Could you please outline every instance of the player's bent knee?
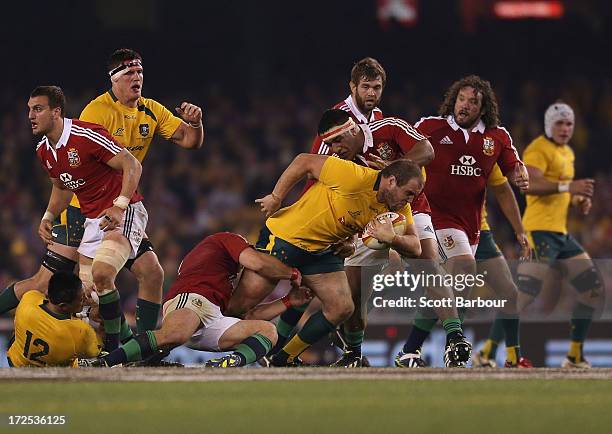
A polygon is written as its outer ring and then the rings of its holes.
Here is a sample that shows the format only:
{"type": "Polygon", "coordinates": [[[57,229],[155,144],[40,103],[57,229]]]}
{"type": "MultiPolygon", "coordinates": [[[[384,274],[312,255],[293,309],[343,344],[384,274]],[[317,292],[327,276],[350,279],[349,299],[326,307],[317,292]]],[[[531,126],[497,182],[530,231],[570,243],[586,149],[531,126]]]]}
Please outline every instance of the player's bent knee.
{"type": "Polygon", "coordinates": [[[259,333],[267,338],[271,341],[272,345],[275,345],[277,341],[278,337],[276,326],[272,323],[268,321],[261,321],[260,329],[258,333],[259,333]]]}
{"type": "Polygon", "coordinates": [[[589,292],[595,295],[599,294],[602,287],[602,281],[596,268],[594,266],[583,271],[575,276],[570,282],[575,289],[579,294],[583,294],[589,292]]]}
{"type": "Polygon", "coordinates": [[[534,298],[538,296],[542,289],[543,284],[542,280],[529,275],[518,273],[518,290],[534,298]]]}

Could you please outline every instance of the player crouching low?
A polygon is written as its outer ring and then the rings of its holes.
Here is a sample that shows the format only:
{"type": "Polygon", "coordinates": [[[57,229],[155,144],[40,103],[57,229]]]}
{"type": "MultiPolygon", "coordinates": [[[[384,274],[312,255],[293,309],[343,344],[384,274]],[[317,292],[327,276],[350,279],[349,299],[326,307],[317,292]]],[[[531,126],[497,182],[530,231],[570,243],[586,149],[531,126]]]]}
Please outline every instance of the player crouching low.
{"type": "Polygon", "coordinates": [[[206,362],[207,367],[240,367],[254,362],[266,355],[277,341],[275,325],[268,321],[254,318],[273,319],[292,305],[302,305],[311,299],[309,290],[300,289],[301,275],[299,271],[266,254],[255,251],[241,235],[225,232],[207,237],[188,253],[181,263],[177,279],[166,294],[163,309],[163,321],[161,329],[139,334],[110,354],[90,359],[79,359],[79,367],[97,367],[112,366],[146,359],[162,349],[168,350],[184,344],[193,349],[216,352],[234,350],[232,354],[206,362]],[[236,311],[231,305],[232,298],[244,293],[259,293],[259,298],[249,299],[250,303],[235,303],[246,309],[245,320],[223,315],[227,308],[236,311]],[[288,295],[273,302],[253,307],[274,289],[276,283],[283,279],[289,279],[294,287],[288,295]],[[244,267],[239,287],[233,290],[242,267],[244,267]],[[259,288],[244,290],[242,285],[253,285],[259,288]]]}

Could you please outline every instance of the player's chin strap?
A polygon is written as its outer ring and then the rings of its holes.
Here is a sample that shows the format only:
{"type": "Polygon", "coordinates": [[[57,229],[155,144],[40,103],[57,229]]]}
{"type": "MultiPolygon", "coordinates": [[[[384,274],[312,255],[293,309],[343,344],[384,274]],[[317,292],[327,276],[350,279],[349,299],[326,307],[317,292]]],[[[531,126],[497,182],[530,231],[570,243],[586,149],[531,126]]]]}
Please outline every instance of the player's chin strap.
{"type": "Polygon", "coordinates": [[[113,69],[108,73],[112,81],[114,82],[118,81],[120,77],[127,73],[135,68],[143,69],[141,61],[138,59],[133,59],[125,62],[113,69]]]}
{"type": "Polygon", "coordinates": [[[346,132],[351,130],[355,125],[355,123],[352,118],[349,117],[347,121],[341,125],[335,126],[331,128],[322,134],[320,134],[320,137],[323,142],[327,142],[340,135],[346,132]]]}

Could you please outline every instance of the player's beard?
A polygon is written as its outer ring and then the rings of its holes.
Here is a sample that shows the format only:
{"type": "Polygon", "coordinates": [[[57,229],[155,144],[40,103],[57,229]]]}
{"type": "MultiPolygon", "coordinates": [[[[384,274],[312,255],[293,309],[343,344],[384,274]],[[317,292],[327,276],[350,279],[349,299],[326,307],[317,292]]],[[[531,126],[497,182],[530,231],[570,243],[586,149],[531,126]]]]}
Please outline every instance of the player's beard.
{"type": "Polygon", "coordinates": [[[370,112],[378,105],[379,101],[380,100],[374,99],[374,100],[371,108],[367,108],[366,103],[366,101],[360,97],[359,93],[355,92],[355,99],[358,107],[361,112],[365,114],[370,112]]]}

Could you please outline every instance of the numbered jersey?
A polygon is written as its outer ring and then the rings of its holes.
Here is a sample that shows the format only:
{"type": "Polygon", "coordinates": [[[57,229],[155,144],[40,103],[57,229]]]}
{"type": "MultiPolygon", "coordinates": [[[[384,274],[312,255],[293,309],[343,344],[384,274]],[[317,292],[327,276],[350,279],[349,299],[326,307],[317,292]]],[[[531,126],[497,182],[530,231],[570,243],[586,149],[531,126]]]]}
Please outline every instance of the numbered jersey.
{"type": "Polygon", "coordinates": [[[95,332],[89,325],[74,316],[57,314],[50,309],[45,295],[37,291],[33,290],[23,295],[15,314],[15,338],[7,353],[7,357],[11,365],[17,367],[72,366],[77,357],[93,357],[99,354],[100,350],[95,332]]]}

